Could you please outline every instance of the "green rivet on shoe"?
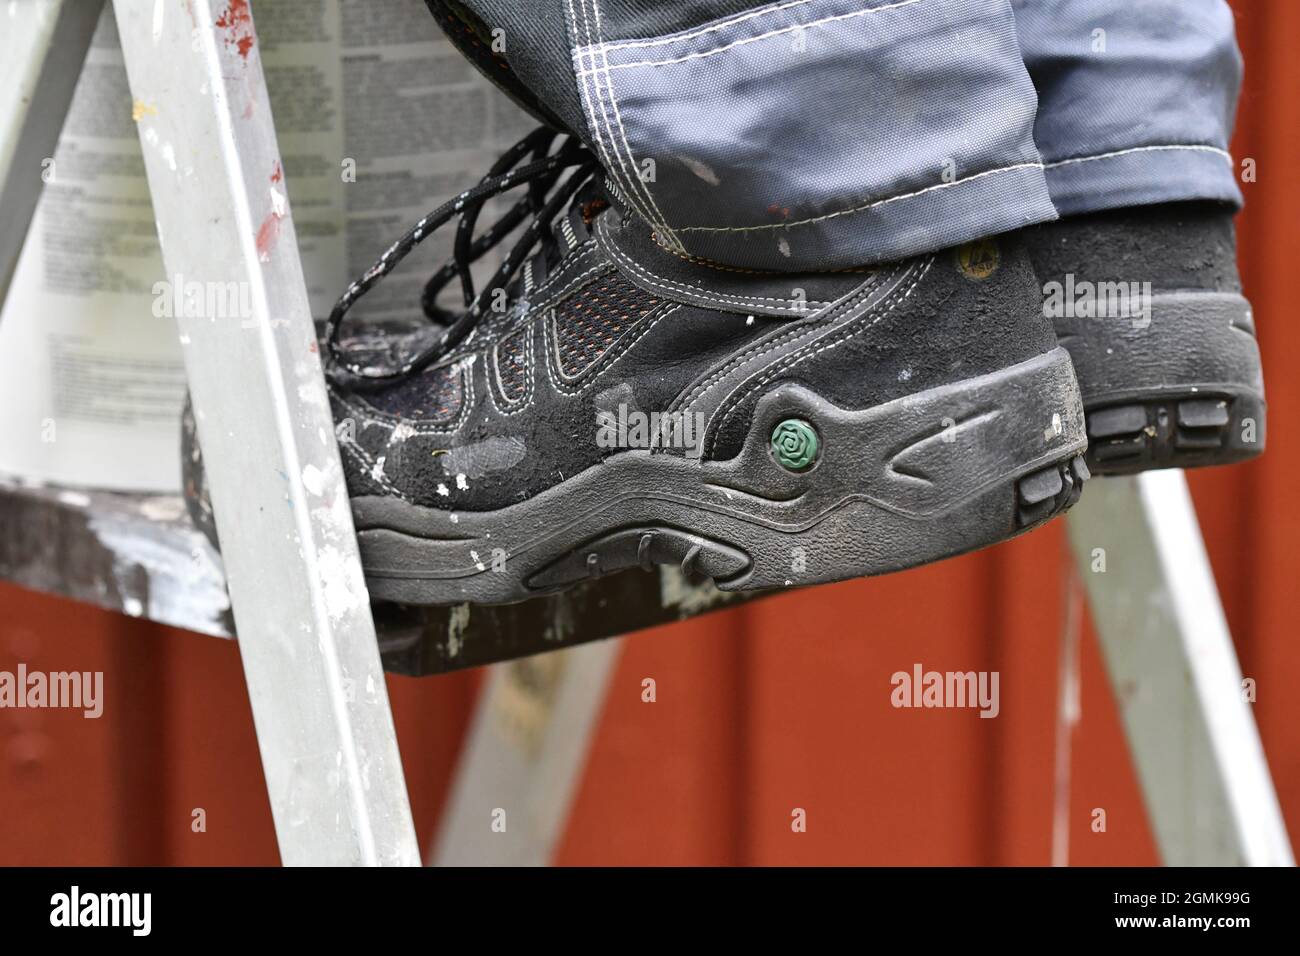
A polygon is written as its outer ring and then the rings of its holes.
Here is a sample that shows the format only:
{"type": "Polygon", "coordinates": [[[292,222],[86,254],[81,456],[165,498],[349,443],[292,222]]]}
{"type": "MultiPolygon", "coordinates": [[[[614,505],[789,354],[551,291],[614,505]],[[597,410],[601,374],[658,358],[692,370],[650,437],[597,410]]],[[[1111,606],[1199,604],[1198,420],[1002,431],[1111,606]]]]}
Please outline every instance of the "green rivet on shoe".
{"type": "Polygon", "coordinates": [[[780,464],[787,469],[794,471],[804,470],[816,460],[819,450],[819,439],[813,427],[805,421],[797,419],[788,419],[778,424],[773,431],[771,439],[772,450],[780,464]]]}

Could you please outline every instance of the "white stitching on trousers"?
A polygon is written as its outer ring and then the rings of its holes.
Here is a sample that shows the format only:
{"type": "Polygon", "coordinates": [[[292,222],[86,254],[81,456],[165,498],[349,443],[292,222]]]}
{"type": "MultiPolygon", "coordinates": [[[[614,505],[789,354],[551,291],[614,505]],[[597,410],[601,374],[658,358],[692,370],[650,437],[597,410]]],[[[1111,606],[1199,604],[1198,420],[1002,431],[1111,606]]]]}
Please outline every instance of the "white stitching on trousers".
{"type": "Polygon", "coordinates": [[[749,12],[711,25],[692,32],[646,41],[636,41],[618,42],[604,46],[605,50],[615,50],[629,48],[646,48],[687,41],[714,32],[718,32],[754,18],[808,4],[814,0],[794,0],[786,3],[749,12]]]}
{"type": "MultiPolygon", "coordinates": [[[[587,46],[580,46],[574,49],[575,73],[579,86],[579,90],[588,115],[588,123],[596,145],[604,161],[602,165],[613,174],[614,166],[600,131],[600,125],[596,115],[596,100],[592,88],[594,81],[588,82],[587,73],[583,67],[584,57],[591,57],[592,66],[595,66],[594,53],[583,51],[590,49],[590,33],[580,33],[579,26],[573,0],[566,0],[571,28],[576,42],[581,36],[587,40],[587,46]]],[[[583,12],[584,26],[586,22],[585,6],[583,12]]]]}
{"type": "Polygon", "coordinates": [[[922,0],[900,0],[900,2],[878,7],[873,7],[824,18],[804,24],[799,24],[774,30],[754,37],[743,38],[713,49],[660,61],[649,60],[603,67],[595,67],[593,58],[593,72],[644,67],[654,67],[677,64],[691,60],[709,57],[740,46],[794,32],[800,31],[830,23],[852,19],[870,14],[892,10],[922,2],[922,0]]]}
{"type": "Polygon", "coordinates": [[[990,176],[1025,169],[1043,169],[1043,163],[1022,163],[981,172],[949,183],[937,184],[912,192],[891,197],[855,207],[836,211],[821,216],[789,222],[737,227],[690,226],[678,227],[678,232],[744,232],[785,229],[817,223],[842,216],[862,212],[898,201],[911,198],[935,191],[955,187],[990,176]]]}
{"type": "Polygon", "coordinates": [[[1099,154],[1056,161],[1044,164],[1044,169],[1052,169],[1070,165],[1102,160],[1140,153],[1164,151],[1193,151],[1208,152],[1222,157],[1230,166],[1234,162],[1231,153],[1216,147],[1205,145],[1180,145],[1172,144],[1137,147],[1099,154]]]}
{"type": "MultiPolygon", "coordinates": [[[[572,52],[576,61],[575,74],[581,85],[581,90],[587,103],[591,130],[604,161],[603,166],[610,175],[617,177],[622,173],[630,196],[635,194],[635,186],[625,167],[623,158],[614,142],[613,129],[609,122],[601,89],[596,60],[596,45],[592,43],[592,35],[585,0],[578,0],[581,5],[583,30],[582,35],[586,41],[586,46],[577,48],[572,52]],[[605,123],[610,137],[608,143],[600,128],[601,120],[605,123]],[[593,69],[588,71],[583,68],[583,57],[589,57],[593,69]],[[596,117],[599,108],[600,119],[596,117]]],[[[657,223],[653,214],[638,197],[632,203],[646,221],[654,222],[667,230],[666,224],[657,223]]],[[[575,38],[579,35],[579,27],[572,0],[568,0],[571,23],[575,38]]]]}
{"type": "MultiPolygon", "coordinates": [[[[601,30],[601,20],[598,0],[590,0],[593,12],[597,41],[603,63],[605,86],[626,154],[631,167],[630,177],[634,186],[642,191],[644,198],[656,216],[655,224],[661,228],[667,238],[674,244],[680,246],[680,242],[667,222],[648,185],[637,170],[636,159],[631,147],[621,116],[616,95],[609,72],[609,65],[601,30]]],[[[612,140],[615,135],[613,126],[608,124],[608,116],[606,120],[612,140]]],[[[599,78],[594,76],[595,83],[599,84],[599,78]]],[[[593,56],[593,68],[595,63],[593,56]]],[[[617,153],[616,143],[614,147],[617,153]]]]}
{"type": "Polygon", "coordinates": [[[1047,169],[1146,152],[1173,151],[1202,151],[1222,156],[1231,164],[1233,160],[1231,154],[1216,147],[1189,145],[1159,145],[1139,147],[1047,163],[1022,163],[986,171],[947,183],[936,184],[926,188],[815,217],[796,221],[740,227],[678,226],[678,232],[743,232],[784,229],[817,223],[841,216],[859,213],[891,203],[939,190],[961,185],[993,175],[1025,169],[1047,169]]]}

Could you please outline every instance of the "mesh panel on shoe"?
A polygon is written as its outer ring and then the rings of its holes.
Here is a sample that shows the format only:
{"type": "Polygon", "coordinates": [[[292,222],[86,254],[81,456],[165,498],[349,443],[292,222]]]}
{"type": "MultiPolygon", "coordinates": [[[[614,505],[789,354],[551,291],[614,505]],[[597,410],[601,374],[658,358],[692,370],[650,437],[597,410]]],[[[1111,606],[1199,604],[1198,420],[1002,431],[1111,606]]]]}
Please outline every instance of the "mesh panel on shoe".
{"type": "Polygon", "coordinates": [[[419,374],[411,376],[392,388],[366,394],[367,402],[382,411],[405,418],[434,422],[450,422],[460,414],[463,401],[462,376],[456,363],[432,368],[419,374]]]}
{"type": "Polygon", "coordinates": [[[496,366],[501,389],[504,396],[511,403],[517,402],[523,399],[527,391],[526,346],[530,328],[526,328],[503,339],[497,346],[496,366]]]}
{"type": "Polygon", "coordinates": [[[610,273],[584,287],[559,305],[555,311],[555,326],[560,368],[564,375],[571,378],[580,375],[594,364],[624,332],[652,310],[661,300],[629,282],[617,273],[610,273]]]}

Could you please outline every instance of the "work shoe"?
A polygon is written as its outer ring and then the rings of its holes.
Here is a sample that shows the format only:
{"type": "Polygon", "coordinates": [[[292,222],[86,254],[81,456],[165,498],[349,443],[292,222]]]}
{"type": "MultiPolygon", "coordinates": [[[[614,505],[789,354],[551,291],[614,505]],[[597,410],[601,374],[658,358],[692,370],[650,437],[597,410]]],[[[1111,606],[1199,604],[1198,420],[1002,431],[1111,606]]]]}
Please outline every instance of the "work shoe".
{"type": "Polygon", "coordinates": [[[550,152],[551,133],[540,131],[509,152],[482,183],[417,224],[340,300],[322,352],[364,569],[372,598],[411,604],[509,603],[624,568],[677,565],[693,580],[712,579],[721,590],[777,589],[895,571],[996,543],[1048,520],[1074,503],[1086,476],[1082,406],[1068,355],[1043,317],[1037,283],[1021,239],[1012,234],[874,269],[816,274],[747,274],[687,260],[658,244],[652,230],[611,195],[590,156],[573,142],[550,152]],[[431,322],[407,332],[343,328],[343,313],[423,237],[459,212],[458,257],[432,279],[423,304],[431,322]],[[487,285],[474,289],[469,265],[520,222],[521,205],[534,213],[521,241],[487,285]],[[469,238],[479,209],[492,195],[522,184],[529,195],[480,241],[469,238]],[[460,275],[469,307],[457,317],[440,306],[444,284],[460,275]]]}
{"type": "Polygon", "coordinates": [[[1231,210],[1220,204],[1193,202],[1130,208],[1068,218],[1032,228],[1029,246],[1043,289],[1045,314],[1053,320],[1061,344],[1071,353],[1083,398],[1089,439],[1088,464],[1095,473],[1122,474],[1157,468],[1225,464],[1251,458],[1264,450],[1266,413],[1260,356],[1249,302],[1241,294],[1231,210]]]}

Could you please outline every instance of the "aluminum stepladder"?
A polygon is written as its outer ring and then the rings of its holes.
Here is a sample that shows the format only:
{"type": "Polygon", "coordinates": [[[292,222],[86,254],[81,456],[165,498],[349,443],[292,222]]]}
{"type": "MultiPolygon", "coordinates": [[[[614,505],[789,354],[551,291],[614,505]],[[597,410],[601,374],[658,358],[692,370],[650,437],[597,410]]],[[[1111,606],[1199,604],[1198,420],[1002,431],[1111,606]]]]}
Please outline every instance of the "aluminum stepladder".
{"type": "MultiPolygon", "coordinates": [[[[234,617],[282,861],[290,865],[419,865],[420,857],[320,363],[308,297],[284,184],[271,180],[280,160],[259,50],[230,43],[216,22],[231,11],[225,0],[115,0],[113,5],[133,98],[166,273],[190,281],[247,284],[252,315],[238,320],[177,318],[188,380],[205,450],[234,617]]],[[[0,132],[11,144],[0,156],[0,205],[5,211],[0,279],[7,285],[42,182],[41,158],[52,156],[103,0],[18,0],[22,17],[9,16],[0,53],[17,69],[18,81],[0,104],[0,132]]]]}
{"type": "MultiPolygon", "coordinates": [[[[247,57],[216,30],[225,0],[113,0],[133,98],[147,109],[139,129],[167,273],[201,281],[249,283],[254,316],[237,326],[178,318],[210,481],[242,655],[282,859],[287,864],[417,864],[419,856],[323,382],[287,195],[267,182],[279,153],[257,46],[247,57]],[[271,219],[279,235],[272,253],[259,252],[253,237],[271,219]]],[[[1167,864],[1293,864],[1292,855],[1184,480],[1174,472],[1094,482],[1069,519],[1071,541],[1092,606],[1117,698],[1162,857],[1167,864]],[[1106,574],[1091,571],[1098,547],[1109,555],[1106,574]]],[[[611,641],[550,654],[550,691],[539,722],[522,742],[495,720],[521,662],[497,665],[483,695],[433,859],[442,863],[546,863],[558,839],[616,659],[619,643],[611,641]],[[490,831],[491,813],[504,803],[522,824],[501,835],[490,831]]],[[[40,189],[41,159],[52,155],[102,0],[17,0],[32,11],[0,39],[0,56],[16,65],[19,80],[0,94],[0,295],[4,294],[40,189]]]]}

